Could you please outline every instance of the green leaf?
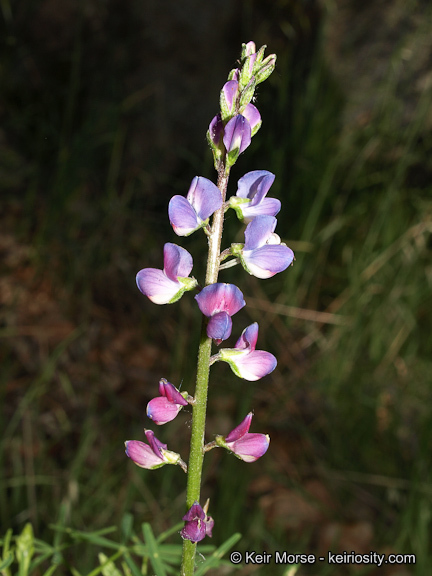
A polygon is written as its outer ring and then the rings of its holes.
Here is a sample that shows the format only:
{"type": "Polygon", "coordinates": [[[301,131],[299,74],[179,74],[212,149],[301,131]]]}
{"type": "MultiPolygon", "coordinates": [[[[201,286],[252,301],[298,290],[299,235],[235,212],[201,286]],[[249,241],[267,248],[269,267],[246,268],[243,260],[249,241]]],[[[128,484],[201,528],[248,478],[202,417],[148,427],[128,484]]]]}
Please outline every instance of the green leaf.
{"type": "Polygon", "coordinates": [[[51,576],[58,567],[58,564],[55,564],[48,568],[48,570],[42,575],[45,576],[51,576]]]}
{"type": "MultiPolygon", "coordinates": [[[[157,538],[157,542],[160,543],[167,539],[170,536],[175,533],[180,531],[184,525],[184,521],[173,526],[169,529],[164,532],[161,533],[157,538]]],[[[182,545],[174,545],[181,549],[182,549],[182,545]]]]}
{"type": "Polygon", "coordinates": [[[218,548],[216,549],[210,557],[206,559],[204,563],[199,566],[196,571],[194,576],[202,576],[206,573],[212,568],[216,568],[223,563],[222,558],[226,552],[240,540],[242,534],[235,533],[218,548]]]}
{"type": "MultiPolygon", "coordinates": [[[[125,554],[125,562],[130,572],[133,576],[141,576],[146,573],[145,572],[140,570],[135,563],[127,551],[125,554]]],[[[126,575],[126,571],[125,568],[127,567],[123,567],[126,575]]]]}
{"type": "Polygon", "coordinates": [[[143,533],[145,541],[148,546],[149,550],[149,558],[153,568],[158,576],[166,576],[166,572],[164,564],[161,558],[160,552],[155,538],[152,531],[150,524],[144,523],[142,526],[143,533]]]}
{"type": "Polygon", "coordinates": [[[121,529],[123,542],[125,542],[130,539],[133,529],[133,518],[132,514],[128,513],[126,513],[125,515],[124,513],[121,523],[121,529]]]}
{"type": "Polygon", "coordinates": [[[14,556],[12,552],[8,552],[7,555],[8,556],[3,555],[3,559],[1,563],[0,564],[0,571],[2,571],[9,567],[12,563],[14,559],[14,556]]]}
{"type": "Polygon", "coordinates": [[[113,561],[104,554],[99,552],[98,556],[99,562],[101,566],[101,569],[103,576],[122,576],[121,572],[117,569],[113,561]]]}

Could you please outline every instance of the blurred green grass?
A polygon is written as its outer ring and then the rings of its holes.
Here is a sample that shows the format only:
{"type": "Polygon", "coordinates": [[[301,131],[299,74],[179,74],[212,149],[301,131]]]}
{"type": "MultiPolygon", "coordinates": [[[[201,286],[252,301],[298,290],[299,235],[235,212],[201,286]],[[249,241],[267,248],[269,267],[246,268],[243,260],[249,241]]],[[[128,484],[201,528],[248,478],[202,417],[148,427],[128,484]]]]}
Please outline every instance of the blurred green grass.
{"type": "MultiPolygon", "coordinates": [[[[272,192],[284,202],[277,231],[296,252],[296,264],[283,275],[264,283],[229,269],[223,280],[238,281],[250,306],[238,316],[237,327],[251,320],[260,322],[260,346],[277,354],[279,367],[272,376],[255,385],[237,381],[226,366],[214,366],[207,434],[224,433],[250,409],[255,409],[254,431],[268,431],[273,439],[268,456],[252,468],[218,451],[207,455],[203,496],[211,496],[215,543],[220,543],[236,530],[243,533],[240,549],[317,552],[331,542],[338,529],[341,544],[417,555],[417,563],[408,573],[424,576],[430,564],[431,472],[431,261],[432,199],[431,135],[426,123],[431,104],[431,87],[426,82],[409,122],[400,122],[401,104],[393,72],[403,61],[403,53],[396,53],[367,121],[346,127],[342,119],[344,92],[324,61],[320,34],[299,43],[275,40],[280,47],[277,72],[258,95],[264,123],[253,145],[235,169],[231,186],[246,170],[266,167],[277,175],[272,192]]],[[[142,266],[160,266],[163,242],[174,240],[166,218],[166,205],[172,193],[184,193],[195,172],[211,177],[211,158],[197,147],[187,153],[179,135],[167,156],[160,143],[149,154],[134,130],[135,122],[154,113],[155,104],[148,104],[157,90],[149,80],[142,92],[119,87],[126,63],[108,43],[116,69],[99,69],[99,84],[91,84],[92,62],[86,62],[88,39],[78,19],[59,60],[44,61],[44,51],[31,57],[50,84],[29,91],[22,61],[29,63],[30,46],[11,33],[3,42],[0,97],[11,112],[2,131],[2,272],[0,510],[1,532],[31,520],[38,537],[52,538],[51,523],[89,531],[119,523],[125,512],[133,512],[137,525],[149,521],[156,535],[176,523],[183,513],[185,486],[181,470],[167,468],[153,473],[133,467],[123,455],[123,441],[142,437],[146,402],[153,396],[161,375],[192,391],[199,318],[189,298],[172,307],[154,307],[135,292],[134,275],[142,266]],[[162,173],[158,155],[182,158],[162,173]]],[[[190,414],[186,413],[160,431],[159,438],[186,455],[190,414]]],[[[203,269],[204,243],[194,236],[183,243],[194,255],[196,275],[203,269]]],[[[85,547],[73,561],[85,571],[95,566],[96,551],[85,547]]],[[[273,49],[265,29],[283,28],[284,19],[262,24],[263,40],[273,49]]],[[[231,239],[239,227],[229,215],[225,237],[231,239]]],[[[303,567],[298,574],[331,573],[321,567],[303,567]]],[[[275,566],[262,567],[258,574],[275,574],[275,566]]],[[[218,103],[215,93],[208,110],[218,103]]]]}

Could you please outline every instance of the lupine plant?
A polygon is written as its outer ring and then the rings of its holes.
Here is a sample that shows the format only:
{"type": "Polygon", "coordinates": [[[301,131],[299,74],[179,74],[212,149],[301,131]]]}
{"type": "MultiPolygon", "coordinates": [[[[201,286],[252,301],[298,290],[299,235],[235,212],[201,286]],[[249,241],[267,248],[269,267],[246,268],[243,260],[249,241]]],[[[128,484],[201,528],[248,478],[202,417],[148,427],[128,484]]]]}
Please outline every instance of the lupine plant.
{"type": "Polygon", "coordinates": [[[217,177],[217,184],[201,176],[194,177],[186,197],[177,195],[169,201],[168,216],[174,231],[178,236],[187,236],[202,229],[208,241],[206,277],[202,286],[192,276],[193,260],[189,252],[176,244],[166,243],[163,252],[163,269],[146,268],[137,273],[137,284],[140,291],[157,305],[177,302],[187,292],[196,290],[195,300],[202,314],[202,325],[198,355],[195,394],[191,396],[163,378],[159,381],[159,396],[149,401],[146,415],[156,425],[163,425],[173,420],[184,406],[192,405],[192,422],[190,451],[188,463],[155,437],[153,430],[145,430],[146,443],[136,440],[126,441],[126,454],[140,467],[154,469],[170,464],[178,464],[187,474],[186,512],[183,518],[184,526],[180,533],[183,539],[182,576],[194,574],[196,543],[211,535],[214,521],[208,512],[209,502],[201,506],[200,497],[203,460],[206,453],[216,447],[224,448],[246,463],[254,462],[266,453],[270,440],[267,434],[249,432],[253,416],[251,411],[241,423],[226,435],[217,435],[213,441],[204,443],[210,366],[219,361],[227,362],[236,376],[253,382],[271,373],[276,367],[276,358],[269,352],[256,349],[258,337],[258,324],[254,323],[244,329],[233,347],[222,348],[212,356],[212,345],[219,346],[230,337],[233,327],[232,318],[246,303],[241,290],[233,284],[218,282],[219,271],[240,263],[246,272],[258,278],[265,279],[285,270],[293,263],[294,255],[275,232],[280,201],[266,196],[276,176],[262,169],[249,172],[238,181],[236,194],[227,199],[228,182],[231,168],[250,144],[261,125],[261,115],[253,103],[256,86],[268,78],[275,68],[276,56],[272,54],[264,58],[265,45],[257,51],[254,42],[243,43],[239,68],[232,69],[220,93],[220,111],[210,122],[207,139],[212,151],[217,177]],[[240,222],[245,225],[244,243],[235,243],[221,252],[224,215],[230,208],[234,210],[240,222]]]}

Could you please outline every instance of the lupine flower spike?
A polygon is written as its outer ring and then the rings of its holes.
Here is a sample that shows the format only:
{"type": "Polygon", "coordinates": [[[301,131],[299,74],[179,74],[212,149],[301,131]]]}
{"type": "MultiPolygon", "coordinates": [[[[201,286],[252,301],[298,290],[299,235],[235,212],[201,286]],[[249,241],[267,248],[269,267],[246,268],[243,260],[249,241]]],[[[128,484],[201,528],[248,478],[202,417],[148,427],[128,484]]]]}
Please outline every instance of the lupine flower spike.
{"type": "Polygon", "coordinates": [[[265,454],[269,447],[270,439],[268,435],[257,433],[249,433],[249,430],[253,415],[251,411],[242,422],[226,436],[216,436],[215,445],[226,449],[233,453],[238,458],[246,462],[253,462],[265,454]]]}
{"type": "Polygon", "coordinates": [[[184,249],[172,243],[166,243],[164,247],[164,270],[149,268],[144,269],[137,273],[136,279],[137,285],[140,291],[156,304],[164,304],[176,302],[185,292],[193,289],[197,286],[197,282],[195,278],[188,278],[193,266],[192,256],[184,249]]]}
{"type": "Polygon", "coordinates": [[[179,390],[164,378],[159,381],[159,395],[147,404],[147,415],[155,425],[163,425],[173,420],[184,406],[192,404],[191,439],[188,467],[178,454],[167,449],[167,445],[159,441],[151,430],[145,430],[147,443],[134,440],[125,442],[127,456],[138,466],[154,470],[168,464],[178,464],[188,475],[186,502],[190,508],[183,517],[185,524],[180,533],[184,541],[181,574],[185,576],[193,576],[195,569],[196,544],[212,534],[214,521],[208,514],[208,500],[203,508],[199,505],[203,459],[203,453],[217,447],[223,447],[245,462],[254,462],[266,453],[270,440],[269,435],[250,432],[252,412],[226,436],[218,435],[212,443],[204,444],[210,366],[217,361],[227,362],[237,376],[249,381],[255,381],[271,373],[276,367],[276,358],[269,352],[257,350],[258,324],[254,322],[244,330],[233,348],[224,348],[211,357],[211,348],[231,337],[233,316],[246,305],[243,295],[237,285],[218,282],[219,272],[239,262],[248,273],[262,279],[269,278],[285,269],[293,262],[294,254],[275,233],[276,217],[281,207],[280,201],[266,196],[276,176],[266,170],[253,170],[239,179],[236,195],[229,197],[228,186],[230,171],[261,126],[261,116],[256,106],[255,87],[267,78],[275,68],[276,56],[272,54],[264,58],[265,46],[257,50],[253,41],[243,44],[239,66],[231,71],[219,95],[219,110],[210,122],[207,137],[218,174],[217,185],[201,175],[193,179],[186,197],[178,195],[172,196],[168,208],[168,217],[177,236],[188,236],[202,227],[207,236],[208,250],[204,287],[200,289],[196,279],[190,276],[193,265],[192,256],[184,249],[172,243],[165,243],[163,269],[145,268],[138,273],[136,279],[139,290],[155,304],[175,303],[187,291],[199,289],[195,298],[202,315],[202,328],[204,332],[199,344],[197,377],[194,398],[179,390]],[[234,243],[221,253],[221,244],[225,212],[229,208],[234,209],[239,220],[246,224],[244,244],[234,243]]]}
{"type": "Polygon", "coordinates": [[[188,468],[185,463],[177,453],[168,450],[166,445],[159,441],[151,430],[145,430],[145,435],[149,444],[133,440],[125,442],[126,454],[137,466],[151,470],[159,468],[167,464],[179,464],[186,473],[188,468]]]}
{"type": "Polygon", "coordinates": [[[180,393],[176,387],[165,379],[163,377],[159,383],[159,390],[160,396],[153,399],[147,404],[147,415],[155,424],[160,425],[164,424],[173,420],[184,406],[193,401],[187,392],[180,393]]]}
{"type": "Polygon", "coordinates": [[[258,324],[254,323],[245,329],[236,344],[234,349],[221,349],[218,354],[212,357],[211,361],[214,362],[219,360],[227,362],[230,366],[233,372],[239,377],[249,381],[255,381],[267,375],[273,371],[277,364],[276,358],[269,352],[259,350],[255,350],[258,336],[258,324]]]}

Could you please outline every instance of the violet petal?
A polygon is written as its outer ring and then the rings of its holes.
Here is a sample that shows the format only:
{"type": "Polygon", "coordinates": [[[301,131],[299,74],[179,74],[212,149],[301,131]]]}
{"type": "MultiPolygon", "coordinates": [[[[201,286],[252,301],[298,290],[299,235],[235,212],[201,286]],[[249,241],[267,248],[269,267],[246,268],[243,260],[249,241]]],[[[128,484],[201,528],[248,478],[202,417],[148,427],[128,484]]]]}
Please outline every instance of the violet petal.
{"type": "Polygon", "coordinates": [[[250,381],[256,381],[272,372],[276,368],[277,362],[275,356],[268,352],[259,350],[249,352],[251,353],[231,358],[231,363],[235,365],[239,376],[244,379],[250,381]]]}
{"type": "Polygon", "coordinates": [[[162,425],[173,420],[178,414],[182,406],[178,404],[169,401],[168,398],[162,397],[156,397],[149,402],[147,406],[147,416],[157,425],[162,425]]]}
{"type": "Polygon", "coordinates": [[[183,248],[173,243],[166,243],[164,246],[164,272],[168,278],[176,282],[178,277],[188,277],[192,270],[193,266],[193,259],[189,252],[183,248]]]}
{"type": "Polygon", "coordinates": [[[230,316],[227,312],[223,311],[215,314],[211,316],[207,326],[207,336],[215,340],[218,345],[224,340],[226,340],[231,335],[232,327],[232,321],[230,316]]]}
{"type": "Polygon", "coordinates": [[[247,226],[245,232],[245,240],[244,251],[252,251],[260,247],[265,245],[267,240],[274,230],[276,226],[277,222],[276,218],[272,216],[256,216],[247,226]]]}
{"type": "Polygon", "coordinates": [[[292,262],[294,258],[294,254],[290,248],[284,245],[266,245],[251,251],[243,250],[243,258],[249,272],[256,277],[263,279],[269,278],[286,269],[292,262]]]}
{"type": "Polygon", "coordinates": [[[168,211],[169,219],[175,233],[180,236],[185,236],[190,234],[198,228],[202,223],[198,218],[196,212],[187,199],[180,195],[176,195],[169,201],[168,211]]]}
{"type": "Polygon", "coordinates": [[[252,204],[255,205],[262,201],[268,192],[275,179],[275,175],[268,171],[264,170],[255,170],[244,175],[238,182],[238,189],[236,195],[243,198],[248,198],[252,200],[252,204]]]}
{"type": "Polygon", "coordinates": [[[231,316],[240,310],[246,304],[244,300],[242,292],[234,284],[220,283],[216,283],[205,287],[201,291],[195,298],[201,311],[204,315],[209,317],[219,312],[225,311],[231,316]]]}
{"type": "Polygon", "coordinates": [[[150,268],[146,268],[137,273],[136,282],[139,290],[153,302],[156,304],[166,304],[178,293],[182,286],[180,282],[169,279],[163,271],[161,270],[150,268]]]}
{"type": "Polygon", "coordinates": [[[187,200],[190,202],[200,221],[205,221],[217,210],[222,207],[222,196],[218,187],[211,181],[203,177],[194,177],[187,195],[187,200]]]}
{"type": "Polygon", "coordinates": [[[228,443],[234,442],[238,440],[248,433],[251,423],[253,415],[251,411],[239,425],[230,432],[225,438],[225,442],[228,443]]]}
{"type": "Polygon", "coordinates": [[[229,449],[241,459],[246,462],[253,462],[262,456],[267,452],[269,445],[269,437],[266,435],[258,433],[249,433],[231,444],[228,443],[229,449]]]}

